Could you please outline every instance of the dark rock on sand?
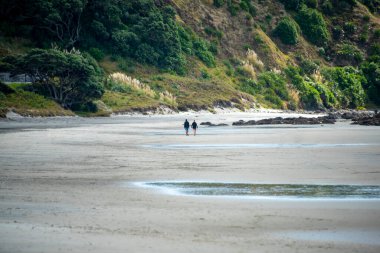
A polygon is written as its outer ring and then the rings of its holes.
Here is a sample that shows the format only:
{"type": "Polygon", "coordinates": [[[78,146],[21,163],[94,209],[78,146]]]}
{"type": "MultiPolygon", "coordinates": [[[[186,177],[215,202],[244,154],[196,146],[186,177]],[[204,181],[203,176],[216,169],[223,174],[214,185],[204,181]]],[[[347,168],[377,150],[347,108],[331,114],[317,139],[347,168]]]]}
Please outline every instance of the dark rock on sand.
{"type": "Polygon", "coordinates": [[[353,119],[353,123],[352,124],[364,125],[371,126],[380,126],[380,113],[378,113],[372,116],[363,117],[355,119],[353,119]]]}
{"type": "Polygon", "coordinates": [[[222,123],[218,124],[214,124],[210,122],[204,122],[200,123],[200,125],[211,126],[209,127],[220,126],[228,126],[228,124],[222,123]]]}
{"type": "Polygon", "coordinates": [[[246,121],[240,120],[236,122],[235,121],[232,125],[238,126],[245,125],[265,125],[282,124],[303,125],[327,124],[334,124],[336,121],[334,117],[326,116],[322,117],[308,118],[305,117],[291,118],[283,118],[281,117],[258,120],[257,121],[253,120],[246,121]]]}
{"type": "Polygon", "coordinates": [[[347,110],[340,110],[338,111],[330,112],[329,115],[330,117],[334,117],[336,119],[347,119],[356,120],[362,118],[370,117],[374,115],[374,112],[369,111],[365,111],[347,110]]]}

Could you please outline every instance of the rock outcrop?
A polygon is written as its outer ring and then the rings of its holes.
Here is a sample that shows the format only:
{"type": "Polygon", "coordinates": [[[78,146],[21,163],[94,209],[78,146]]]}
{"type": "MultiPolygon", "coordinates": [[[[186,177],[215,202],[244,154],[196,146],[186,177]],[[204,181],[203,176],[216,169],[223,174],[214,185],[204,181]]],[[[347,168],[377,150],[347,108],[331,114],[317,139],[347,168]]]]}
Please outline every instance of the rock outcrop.
{"type": "Polygon", "coordinates": [[[285,118],[279,117],[260,120],[254,121],[256,120],[252,120],[246,121],[240,120],[236,122],[233,122],[232,126],[233,125],[237,126],[248,125],[263,125],[284,124],[301,125],[305,125],[326,124],[333,124],[337,121],[332,117],[328,116],[323,116],[325,117],[318,117],[308,118],[304,117],[292,118],[285,118]]]}
{"type": "Polygon", "coordinates": [[[228,124],[222,123],[218,124],[214,124],[210,122],[203,122],[199,124],[202,125],[211,127],[224,126],[228,126],[228,124]]]}
{"type": "Polygon", "coordinates": [[[340,111],[331,112],[330,111],[329,116],[334,118],[337,119],[348,119],[355,120],[366,117],[370,117],[374,115],[376,113],[369,111],[365,111],[347,110],[338,110],[340,111]]]}
{"type": "Polygon", "coordinates": [[[354,119],[352,124],[364,125],[371,126],[380,126],[380,113],[378,113],[371,116],[366,116],[354,119]]]}

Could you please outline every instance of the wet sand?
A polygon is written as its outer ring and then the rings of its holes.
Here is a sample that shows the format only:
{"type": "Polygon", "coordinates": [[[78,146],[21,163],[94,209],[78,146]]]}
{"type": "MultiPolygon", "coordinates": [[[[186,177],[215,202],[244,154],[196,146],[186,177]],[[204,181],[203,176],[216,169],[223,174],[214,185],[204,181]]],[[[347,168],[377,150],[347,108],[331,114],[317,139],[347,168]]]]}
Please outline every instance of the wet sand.
{"type": "Polygon", "coordinates": [[[232,121],[287,116],[283,114],[231,114],[219,115],[204,114],[195,116],[185,115],[161,116],[123,116],[105,119],[62,118],[54,119],[19,119],[11,121],[0,121],[0,252],[367,252],[380,252],[380,200],[311,200],[257,199],[172,195],[156,189],[138,186],[137,182],[172,181],[200,181],[273,184],[335,184],[380,185],[380,128],[352,125],[347,122],[339,122],[334,125],[312,126],[273,126],[231,127],[232,121]],[[184,136],[181,126],[185,117],[191,120],[231,124],[227,127],[200,127],[197,136],[184,136]]]}

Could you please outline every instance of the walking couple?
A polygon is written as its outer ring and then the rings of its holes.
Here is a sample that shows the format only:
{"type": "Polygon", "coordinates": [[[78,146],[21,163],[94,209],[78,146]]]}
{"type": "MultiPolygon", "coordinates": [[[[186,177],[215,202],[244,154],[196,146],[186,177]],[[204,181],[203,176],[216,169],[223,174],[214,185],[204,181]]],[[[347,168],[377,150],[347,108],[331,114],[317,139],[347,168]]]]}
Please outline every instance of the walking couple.
{"type": "MultiPolygon", "coordinates": [[[[184,128],[187,136],[189,136],[189,132],[188,134],[189,130],[190,124],[187,119],[186,119],[184,123],[184,128]]],[[[192,130],[193,129],[194,136],[196,135],[196,131],[198,127],[197,122],[196,124],[195,119],[191,125],[192,130]]]]}

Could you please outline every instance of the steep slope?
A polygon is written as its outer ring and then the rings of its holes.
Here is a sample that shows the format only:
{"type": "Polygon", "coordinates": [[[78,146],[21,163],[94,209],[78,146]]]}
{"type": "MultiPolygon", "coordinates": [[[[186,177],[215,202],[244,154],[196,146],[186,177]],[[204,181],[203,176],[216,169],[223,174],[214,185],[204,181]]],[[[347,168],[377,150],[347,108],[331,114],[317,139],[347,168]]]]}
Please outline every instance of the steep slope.
{"type": "MultiPolygon", "coordinates": [[[[155,110],[166,106],[174,110],[205,109],[212,110],[215,106],[236,107],[243,110],[252,107],[264,107],[290,109],[306,109],[359,108],[366,105],[373,106],[380,102],[380,19],[376,1],[334,0],[178,0],[82,1],[66,0],[67,4],[62,7],[58,0],[49,0],[50,5],[40,5],[19,0],[12,3],[4,2],[2,6],[0,56],[11,56],[28,52],[33,47],[49,48],[50,43],[66,48],[77,47],[84,53],[96,59],[103,70],[105,92],[101,99],[72,109],[82,111],[98,109],[101,113],[155,110]],[[43,27],[65,21],[68,11],[72,12],[72,20],[77,21],[78,34],[67,33],[57,34],[43,27]],[[46,8],[50,8],[50,12],[60,17],[61,22],[49,15],[46,8]],[[111,79],[114,72],[122,75],[122,79],[111,79]],[[42,32],[46,33],[45,37],[38,36],[42,32]],[[23,18],[13,19],[15,15],[23,18]],[[22,39],[15,39],[21,35],[22,39]]],[[[0,66],[5,70],[10,70],[8,57],[0,66]]]]}

